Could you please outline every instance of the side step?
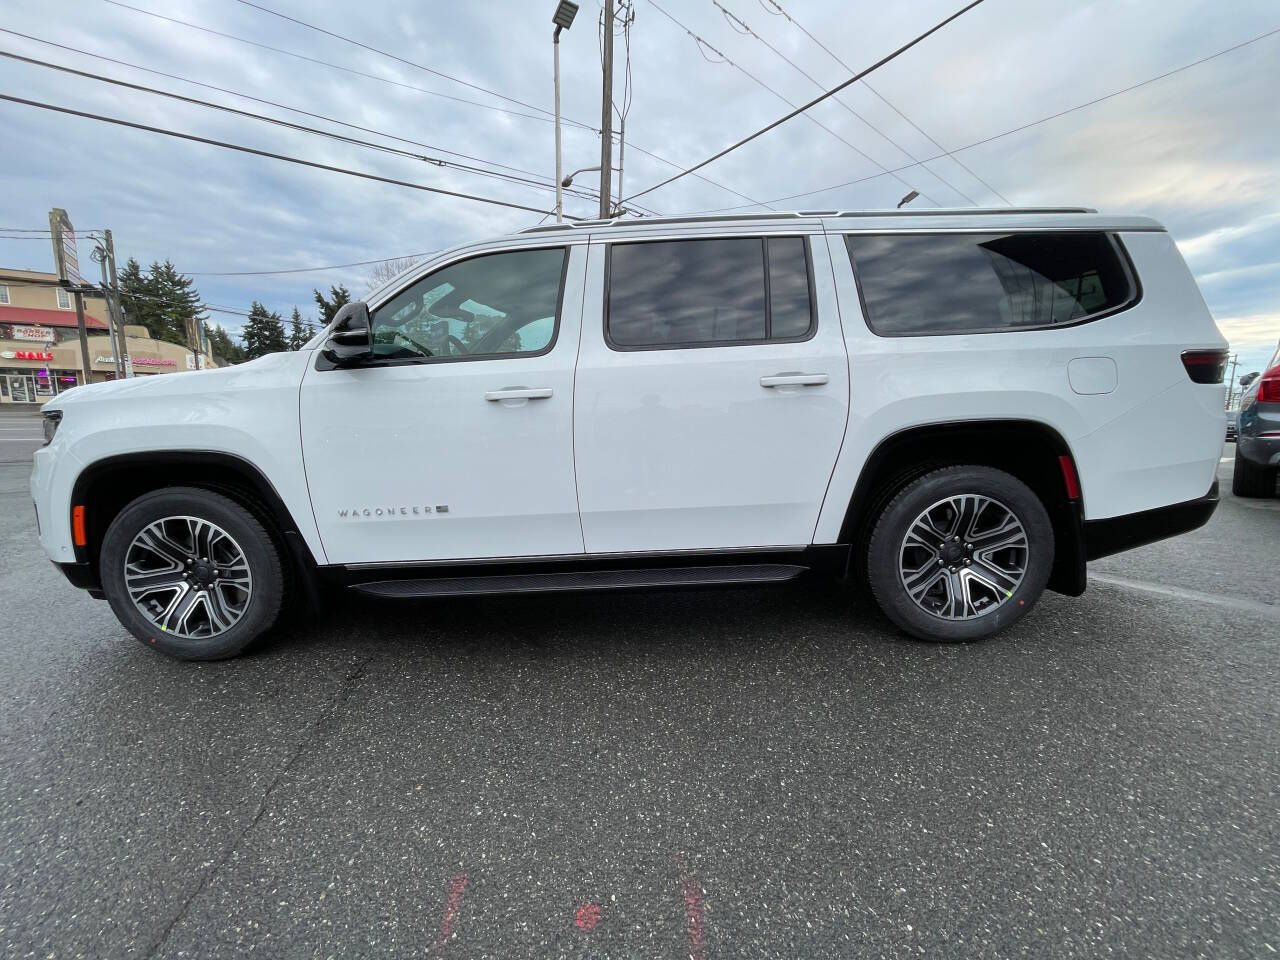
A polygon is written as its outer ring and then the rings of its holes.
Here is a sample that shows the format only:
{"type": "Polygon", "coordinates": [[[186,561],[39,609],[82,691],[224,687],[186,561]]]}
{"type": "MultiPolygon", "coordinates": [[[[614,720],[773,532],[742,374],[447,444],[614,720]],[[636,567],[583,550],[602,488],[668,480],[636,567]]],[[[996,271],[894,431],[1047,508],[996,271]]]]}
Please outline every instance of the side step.
{"type": "Polygon", "coordinates": [[[548,573],[531,573],[494,576],[468,576],[391,580],[354,584],[351,589],[370,595],[387,598],[435,597],[476,595],[522,594],[551,592],[765,583],[791,581],[809,568],[803,566],[779,564],[761,564],[548,573]]]}

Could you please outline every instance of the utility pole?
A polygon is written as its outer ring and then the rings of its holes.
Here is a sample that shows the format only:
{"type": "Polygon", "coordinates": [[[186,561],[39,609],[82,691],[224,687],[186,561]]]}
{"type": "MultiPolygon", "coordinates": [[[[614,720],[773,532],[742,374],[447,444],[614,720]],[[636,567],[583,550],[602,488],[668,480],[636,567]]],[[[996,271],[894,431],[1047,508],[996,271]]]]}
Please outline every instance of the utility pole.
{"type": "Polygon", "coordinates": [[[98,244],[91,253],[91,258],[99,263],[101,271],[103,300],[106,307],[109,336],[112,354],[112,362],[116,379],[121,379],[123,375],[123,367],[118,344],[116,319],[111,303],[111,295],[108,282],[107,271],[107,264],[108,260],[104,245],[98,244]]]}
{"type": "Polygon", "coordinates": [[[1226,409],[1230,410],[1231,408],[1235,382],[1235,373],[1238,362],[1238,353],[1231,356],[1230,367],[1230,373],[1227,379],[1228,389],[1226,400],[1226,409]]]}
{"type": "Polygon", "coordinates": [[[601,133],[600,196],[599,219],[608,220],[612,215],[611,193],[612,169],[612,117],[614,14],[615,0],[604,0],[603,27],[603,78],[601,133]]]}
{"type": "Polygon", "coordinates": [[[125,318],[120,299],[115,255],[111,230],[107,229],[104,233],[105,246],[112,294],[110,303],[114,304],[118,342],[118,349],[113,343],[113,350],[120,359],[122,373],[125,378],[132,378],[134,373],[131,359],[128,352],[126,335],[124,327],[125,318]]]}

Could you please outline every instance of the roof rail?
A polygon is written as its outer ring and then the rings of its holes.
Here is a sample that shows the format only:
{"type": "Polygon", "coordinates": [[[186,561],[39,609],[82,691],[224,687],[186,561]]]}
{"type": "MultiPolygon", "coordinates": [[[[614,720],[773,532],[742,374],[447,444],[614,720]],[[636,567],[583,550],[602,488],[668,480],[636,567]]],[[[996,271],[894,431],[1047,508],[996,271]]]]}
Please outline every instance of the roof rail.
{"type": "Polygon", "coordinates": [[[772,221],[808,218],[835,217],[847,218],[852,217],[882,218],[889,217],[976,216],[997,216],[1027,214],[1087,214],[1098,213],[1094,207],[1056,207],[930,208],[914,210],[860,210],[856,211],[816,210],[718,215],[714,214],[699,214],[665,217],[647,217],[636,219],[584,220],[528,227],[518,232],[524,234],[624,225],[666,224],[722,222],[772,221]]]}

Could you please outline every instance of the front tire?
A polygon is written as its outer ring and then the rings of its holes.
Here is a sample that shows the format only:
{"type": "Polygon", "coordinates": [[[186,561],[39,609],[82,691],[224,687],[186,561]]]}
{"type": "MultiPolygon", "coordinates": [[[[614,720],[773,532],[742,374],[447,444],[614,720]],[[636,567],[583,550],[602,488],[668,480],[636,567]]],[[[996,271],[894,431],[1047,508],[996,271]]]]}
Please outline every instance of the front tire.
{"type": "Polygon", "coordinates": [[[1006,628],[1030,610],[1044,590],[1052,568],[1055,547],[1052,525],[1043,504],[1032,490],[1012,475],[989,467],[970,465],[948,467],[930,472],[904,487],[886,505],[876,522],[868,544],[867,561],[868,578],[873,595],[886,616],[909,635],[933,642],[957,642],[984,638],[1006,628]]]}
{"type": "Polygon", "coordinates": [[[1276,469],[1255,464],[1242,456],[1238,447],[1235,453],[1232,483],[1232,493],[1237,496],[1252,498],[1262,498],[1274,496],[1276,484],[1276,469]]]}
{"type": "Polygon", "coordinates": [[[177,487],[144,494],[125,507],[110,524],[98,559],[105,595],[121,623],[140,641],[169,655],[183,660],[216,660],[236,655],[274,624],[281,606],[283,577],[277,549],[260,522],[233,500],[205,489],[177,487]]]}

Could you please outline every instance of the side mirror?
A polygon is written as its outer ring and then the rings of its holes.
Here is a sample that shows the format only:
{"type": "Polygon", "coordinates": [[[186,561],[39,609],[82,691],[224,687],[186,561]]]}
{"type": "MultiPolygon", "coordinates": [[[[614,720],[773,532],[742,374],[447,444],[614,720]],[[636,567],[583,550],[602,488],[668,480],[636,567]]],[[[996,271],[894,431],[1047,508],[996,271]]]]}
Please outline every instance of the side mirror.
{"type": "Polygon", "coordinates": [[[322,351],[326,359],[337,365],[351,364],[371,357],[373,353],[371,324],[367,304],[360,300],[343,305],[336,314],[332,329],[322,351]]]}
{"type": "Polygon", "coordinates": [[[1245,388],[1258,378],[1259,374],[1258,372],[1253,372],[1242,375],[1238,382],[1241,388],[1245,388]]]}

